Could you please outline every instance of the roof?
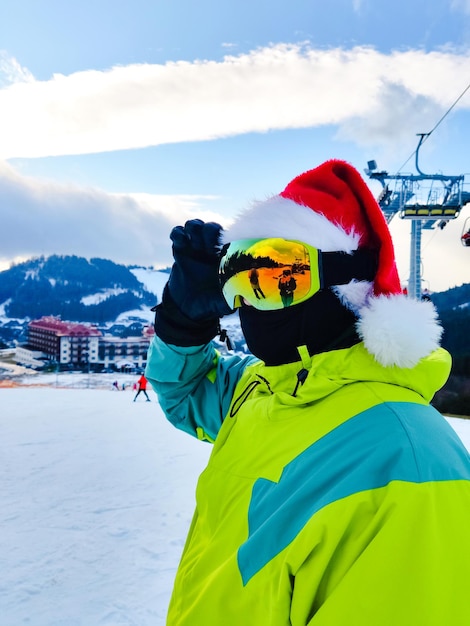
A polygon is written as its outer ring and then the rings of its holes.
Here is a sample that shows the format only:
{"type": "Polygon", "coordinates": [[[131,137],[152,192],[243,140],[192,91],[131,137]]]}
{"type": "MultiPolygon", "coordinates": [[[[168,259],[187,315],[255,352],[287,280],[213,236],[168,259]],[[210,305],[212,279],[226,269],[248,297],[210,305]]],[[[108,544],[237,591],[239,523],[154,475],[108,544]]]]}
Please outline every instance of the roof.
{"type": "Polygon", "coordinates": [[[35,328],[50,331],[59,336],[102,336],[102,333],[96,328],[83,324],[71,322],[63,321],[59,318],[51,316],[45,316],[38,320],[34,320],[29,323],[29,328],[35,328]]]}

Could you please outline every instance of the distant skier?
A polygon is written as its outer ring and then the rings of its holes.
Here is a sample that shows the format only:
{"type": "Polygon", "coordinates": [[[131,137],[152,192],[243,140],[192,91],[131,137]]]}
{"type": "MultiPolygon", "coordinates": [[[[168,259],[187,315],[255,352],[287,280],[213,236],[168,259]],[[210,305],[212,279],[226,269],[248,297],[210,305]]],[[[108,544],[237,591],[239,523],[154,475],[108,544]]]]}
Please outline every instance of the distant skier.
{"type": "Polygon", "coordinates": [[[141,392],[146,396],[147,400],[147,402],[151,402],[146,390],[148,382],[144,375],[142,375],[137,382],[138,388],[138,390],[135,396],[133,401],[135,402],[137,398],[141,392]]]}
{"type": "Polygon", "coordinates": [[[257,269],[254,267],[249,271],[249,276],[250,284],[257,299],[263,298],[266,298],[260,286],[259,281],[259,274],[257,269]]]}
{"type": "Polygon", "coordinates": [[[290,306],[293,302],[294,296],[294,292],[297,286],[295,278],[294,278],[290,269],[285,269],[282,274],[278,282],[278,286],[282,302],[284,307],[290,306]]]}

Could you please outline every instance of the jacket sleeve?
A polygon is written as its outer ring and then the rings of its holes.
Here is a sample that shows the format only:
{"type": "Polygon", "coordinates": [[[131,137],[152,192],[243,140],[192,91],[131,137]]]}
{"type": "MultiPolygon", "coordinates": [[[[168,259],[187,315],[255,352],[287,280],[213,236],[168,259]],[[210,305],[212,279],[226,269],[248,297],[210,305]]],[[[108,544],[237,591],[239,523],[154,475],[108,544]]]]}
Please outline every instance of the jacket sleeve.
{"type": "Polygon", "coordinates": [[[237,384],[247,365],[257,361],[256,357],[221,356],[212,343],[199,346],[183,347],[167,344],[155,335],[149,348],[146,371],[146,376],[157,395],[161,406],[168,420],[176,427],[202,440],[213,442],[227,413],[237,384]]]}

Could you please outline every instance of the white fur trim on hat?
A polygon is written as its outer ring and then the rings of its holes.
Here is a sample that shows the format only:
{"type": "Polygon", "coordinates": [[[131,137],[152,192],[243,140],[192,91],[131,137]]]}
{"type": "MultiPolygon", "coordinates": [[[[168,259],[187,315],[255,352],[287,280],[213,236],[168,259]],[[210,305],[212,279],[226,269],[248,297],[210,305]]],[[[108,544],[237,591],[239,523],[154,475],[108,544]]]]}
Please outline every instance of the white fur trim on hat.
{"type": "Polygon", "coordinates": [[[331,222],[323,215],[315,212],[310,208],[299,204],[287,198],[278,195],[256,203],[238,216],[234,224],[228,227],[222,234],[223,243],[241,239],[277,237],[302,241],[326,252],[331,251],[341,251],[350,253],[358,248],[360,236],[353,232],[348,233],[340,226],[331,222]]]}

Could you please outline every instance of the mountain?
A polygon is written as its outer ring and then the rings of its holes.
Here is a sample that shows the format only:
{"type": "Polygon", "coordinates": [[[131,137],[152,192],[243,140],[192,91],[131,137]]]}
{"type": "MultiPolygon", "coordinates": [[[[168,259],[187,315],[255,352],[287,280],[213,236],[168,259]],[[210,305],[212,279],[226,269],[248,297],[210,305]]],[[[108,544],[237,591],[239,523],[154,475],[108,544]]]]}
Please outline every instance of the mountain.
{"type": "Polygon", "coordinates": [[[470,298],[470,284],[466,284],[459,287],[453,288],[445,292],[433,294],[431,298],[437,309],[444,331],[442,341],[442,345],[453,355],[454,361],[454,371],[457,373],[466,373],[470,375],[470,298]]]}
{"type": "Polygon", "coordinates": [[[32,259],[15,265],[0,273],[0,342],[7,346],[24,339],[25,328],[28,321],[47,315],[59,316],[64,320],[106,325],[119,322],[121,316],[135,317],[129,321],[149,323],[154,316],[150,311],[160,297],[163,285],[169,274],[147,268],[127,267],[105,259],[95,258],[88,260],[82,257],[54,255],[32,259]]]}

